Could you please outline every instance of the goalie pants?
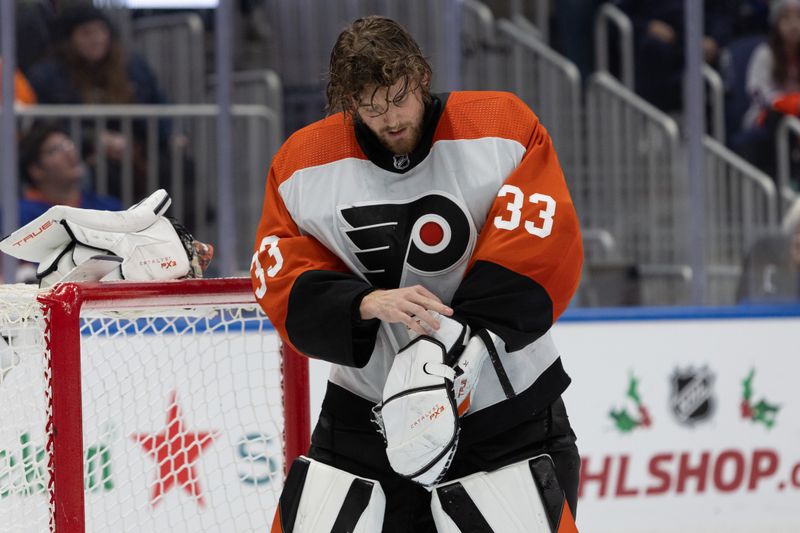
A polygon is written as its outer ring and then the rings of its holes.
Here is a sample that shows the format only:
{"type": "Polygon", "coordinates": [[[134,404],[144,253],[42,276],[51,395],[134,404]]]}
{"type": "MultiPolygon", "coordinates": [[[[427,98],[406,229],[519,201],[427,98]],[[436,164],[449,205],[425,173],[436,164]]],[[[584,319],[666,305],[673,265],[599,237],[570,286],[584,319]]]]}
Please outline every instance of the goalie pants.
{"type": "MultiPolygon", "coordinates": [[[[314,430],[308,455],[316,460],[360,476],[379,480],[386,495],[386,508],[383,533],[436,533],[430,508],[431,494],[422,487],[397,475],[391,468],[385,453],[384,441],[371,422],[371,409],[374,404],[336,385],[329,382],[317,425],[314,430]]],[[[557,477],[572,511],[576,512],[580,459],[563,401],[559,398],[548,407],[499,432],[486,428],[472,426],[462,431],[459,445],[445,480],[455,479],[481,471],[490,471],[547,452],[554,461],[557,477]]]]}

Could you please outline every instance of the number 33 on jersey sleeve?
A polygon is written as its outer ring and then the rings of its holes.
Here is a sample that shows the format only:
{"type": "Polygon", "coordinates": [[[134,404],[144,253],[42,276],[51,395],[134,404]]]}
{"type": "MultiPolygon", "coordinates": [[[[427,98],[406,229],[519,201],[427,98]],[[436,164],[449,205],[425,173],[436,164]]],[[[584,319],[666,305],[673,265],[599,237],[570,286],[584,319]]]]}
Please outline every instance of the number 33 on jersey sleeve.
{"type": "Polygon", "coordinates": [[[530,110],[523,108],[531,117],[532,130],[524,132],[530,135],[526,141],[526,151],[520,163],[500,187],[480,234],[465,277],[454,296],[452,305],[457,314],[466,318],[474,328],[484,327],[501,336],[506,343],[509,351],[520,349],[542,336],[565,310],[578,285],[583,258],[583,251],[578,219],[549,135],[530,110]]]}
{"type": "Polygon", "coordinates": [[[275,173],[291,165],[282,159],[285,153],[278,153],[268,176],[262,217],[257,234],[256,250],[253,256],[250,268],[255,296],[283,340],[289,342],[297,352],[339,364],[360,367],[366,363],[373,348],[375,332],[379,325],[377,320],[367,322],[359,327],[359,319],[352,314],[359,311],[351,307],[358,295],[370,291],[371,286],[347,267],[342,260],[313,237],[302,233],[288,212],[278,190],[279,182],[275,173]],[[314,316],[326,316],[325,334],[321,335],[312,322],[304,320],[310,313],[309,304],[314,306],[314,316]]]}

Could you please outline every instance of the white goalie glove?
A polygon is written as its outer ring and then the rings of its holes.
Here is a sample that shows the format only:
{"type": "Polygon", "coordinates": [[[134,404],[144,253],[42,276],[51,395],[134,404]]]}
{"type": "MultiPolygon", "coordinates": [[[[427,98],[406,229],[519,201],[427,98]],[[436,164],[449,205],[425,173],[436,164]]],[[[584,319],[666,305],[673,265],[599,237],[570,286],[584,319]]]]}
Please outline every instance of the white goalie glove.
{"type": "Polygon", "coordinates": [[[400,475],[430,488],[444,476],[456,450],[460,428],[459,417],[468,409],[470,397],[487,351],[465,346],[470,329],[456,320],[436,315],[440,322],[440,329],[432,334],[417,337],[397,354],[384,387],[382,401],[374,410],[376,423],[386,442],[386,453],[392,468],[400,475]]]}
{"type": "Polygon", "coordinates": [[[66,206],[56,206],[0,241],[0,250],[23,260],[38,263],[37,276],[43,288],[63,281],[108,280],[120,279],[139,280],[157,280],[174,279],[186,276],[192,269],[189,251],[171,222],[162,215],[172,202],[165,190],[159,190],[128,210],[116,212],[73,208],[66,206]]]}
{"type": "Polygon", "coordinates": [[[458,407],[459,416],[465,416],[469,411],[471,404],[472,393],[477,385],[483,364],[493,351],[496,355],[495,345],[501,341],[498,336],[486,329],[482,329],[472,336],[454,366],[456,375],[453,385],[455,401],[458,407]]]}

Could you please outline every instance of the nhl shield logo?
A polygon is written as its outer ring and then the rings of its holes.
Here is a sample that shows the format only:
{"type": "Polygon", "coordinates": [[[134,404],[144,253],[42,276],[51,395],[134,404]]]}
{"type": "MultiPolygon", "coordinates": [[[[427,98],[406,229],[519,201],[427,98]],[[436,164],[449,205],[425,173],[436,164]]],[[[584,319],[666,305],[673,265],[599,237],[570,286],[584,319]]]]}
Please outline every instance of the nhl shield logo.
{"type": "Polygon", "coordinates": [[[393,158],[393,166],[398,170],[405,170],[410,164],[410,159],[408,155],[404,154],[405,155],[395,155],[393,158]]]}
{"type": "Polygon", "coordinates": [[[713,396],[713,388],[714,376],[707,366],[697,369],[691,367],[684,370],[676,369],[671,378],[671,393],[670,402],[673,412],[680,423],[691,426],[697,423],[709,419],[715,409],[715,400],[713,396]]]}

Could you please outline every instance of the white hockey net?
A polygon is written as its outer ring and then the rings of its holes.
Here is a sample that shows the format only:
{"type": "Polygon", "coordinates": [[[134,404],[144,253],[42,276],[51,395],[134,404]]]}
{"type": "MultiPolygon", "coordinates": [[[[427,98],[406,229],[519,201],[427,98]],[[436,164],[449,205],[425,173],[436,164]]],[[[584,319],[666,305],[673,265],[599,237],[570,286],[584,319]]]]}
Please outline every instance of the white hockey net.
{"type": "Polygon", "coordinates": [[[44,450],[47,439],[45,431],[48,403],[46,397],[44,319],[33,288],[20,285],[0,285],[0,384],[0,531],[30,532],[47,531],[49,520],[47,488],[50,479],[44,450]]]}
{"type": "Polygon", "coordinates": [[[191,281],[192,293],[183,299],[183,282],[172,283],[168,296],[142,298],[142,283],[124,291],[125,284],[106,284],[116,292],[105,301],[85,303],[83,297],[66,296],[63,301],[46,294],[47,307],[37,304],[37,290],[19,286],[0,286],[0,375],[0,532],[63,531],[52,517],[76,512],[62,483],[71,465],[69,446],[64,440],[76,422],[57,405],[68,405],[76,386],[82,393],[82,459],[85,532],[139,532],[268,531],[282,484],[284,466],[282,376],[277,337],[255,303],[227,303],[224,290],[203,299],[201,281],[191,281]],[[54,310],[71,307],[75,301],[84,306],[80,316],[80,379],[68,377],[70,367],[60,370],[55,361],[67,361],[70,330],[53,316],[54,310]]]}

